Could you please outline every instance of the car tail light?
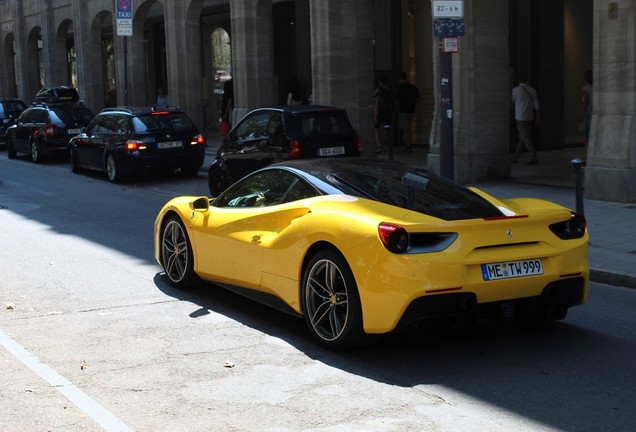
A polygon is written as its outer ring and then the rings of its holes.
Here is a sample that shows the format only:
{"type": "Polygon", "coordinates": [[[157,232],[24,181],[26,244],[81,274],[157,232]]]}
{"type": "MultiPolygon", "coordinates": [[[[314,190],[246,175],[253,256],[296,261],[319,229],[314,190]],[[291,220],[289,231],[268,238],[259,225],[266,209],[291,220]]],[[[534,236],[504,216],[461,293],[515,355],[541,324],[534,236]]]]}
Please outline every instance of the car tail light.
{"type": "Polygon", "coordinates": [[[202,134],[198,134],[192,138],[190,144],[192,145],[196,145],[205,144],[205,139],[202,134]]]}
{"type": "Polygon", "coordinates": [[[299,141],[297,140],[292,140],[290,144],[290,150],[288,155],[290,159],[296,159],[301,157],[301,145],[299,141]]]}
{"type": "Polygon", "coordinates": [[[360,138],[358,137],[356,137],[355,144],[355,149],[358,155],[360,155],[362,152],[362,143],[360,138]]]}
{"type": "Polygon", "coordinates": [[[55,129],[53,125],[47,125],[46,127],[45,125],[43,132],[45,137],[51,137],[55,136],[55,129]]]}
{"type": "Polygon", "coordinates": [[[146,145],[141,141],[137,140],[127,140],[125,146],[126,150],[130,152],[142,150],[146,149],[146,145]]]}
{"type": "Polygon", "coordinates": [[[575,239],[583,237],[585,235],[586,227],[586,218],[581,214],[573,212],[572,211],[571,216],[568,220],[550,225],[549,227],[552,232],[560,238],[565,240],[570,239],[575,239]]]}
{"type": "Polygon", "coordinates": [[[407,231],[401,226],[389,223],[383,222],[378,227],[378,232],[380,239],[387,250],[394,253],[404,253],[409,247],[409,236],[407,231]]]}

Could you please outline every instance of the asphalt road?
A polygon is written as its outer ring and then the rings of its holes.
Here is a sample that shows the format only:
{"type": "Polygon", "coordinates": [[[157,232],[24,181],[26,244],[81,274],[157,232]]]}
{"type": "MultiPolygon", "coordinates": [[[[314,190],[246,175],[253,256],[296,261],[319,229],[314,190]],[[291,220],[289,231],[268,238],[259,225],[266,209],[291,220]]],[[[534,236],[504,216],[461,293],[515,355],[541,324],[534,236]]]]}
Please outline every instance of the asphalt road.
{"type": "Polygon", "coordinates": [[[204,174],[189,180],[176,175],[155,176],[124,185],[109,184],[101,175],[74,175],[63,161],[36,166],[27,159],[9,160],[0,152],[0,431],[76,431],[121,430],[154,431],[549,431],[635,431],[636,357],[636,291],[593,283],[587,305],[572,309],[567,319],[543,330],[507,330],[485,325],[455,329],[431,328],[423,335],[390,335],[368,349],[346,353],[332,353],[315,347],[302,321],[272,310],[206,283],[191,291],[177,291],[168,285],[152,255],[152,224],[161,204],[174,195],[208,193],[204,174]]]}

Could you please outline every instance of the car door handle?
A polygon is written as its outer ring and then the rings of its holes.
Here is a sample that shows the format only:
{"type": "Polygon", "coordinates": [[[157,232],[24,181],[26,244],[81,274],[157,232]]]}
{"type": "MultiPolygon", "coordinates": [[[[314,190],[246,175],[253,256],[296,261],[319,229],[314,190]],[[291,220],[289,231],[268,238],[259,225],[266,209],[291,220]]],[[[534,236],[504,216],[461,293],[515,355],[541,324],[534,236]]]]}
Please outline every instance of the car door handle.
{"type": "Polygon", "coordinates": [[[252,244],[259,245],[261,244],[261,235],[257,234],[252,237],[252,244]]]}

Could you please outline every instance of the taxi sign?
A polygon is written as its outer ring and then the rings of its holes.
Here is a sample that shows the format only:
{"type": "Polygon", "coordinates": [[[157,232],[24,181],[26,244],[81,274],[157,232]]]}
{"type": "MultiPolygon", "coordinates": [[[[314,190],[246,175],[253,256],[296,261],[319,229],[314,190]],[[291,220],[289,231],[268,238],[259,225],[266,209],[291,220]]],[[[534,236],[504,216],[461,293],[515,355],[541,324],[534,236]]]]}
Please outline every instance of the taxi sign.
{"type": "Polygon", "coordinates": [[[133,0],[116,0],[116,16],[117,36],[132,36],[133,4],[133,0]]]}

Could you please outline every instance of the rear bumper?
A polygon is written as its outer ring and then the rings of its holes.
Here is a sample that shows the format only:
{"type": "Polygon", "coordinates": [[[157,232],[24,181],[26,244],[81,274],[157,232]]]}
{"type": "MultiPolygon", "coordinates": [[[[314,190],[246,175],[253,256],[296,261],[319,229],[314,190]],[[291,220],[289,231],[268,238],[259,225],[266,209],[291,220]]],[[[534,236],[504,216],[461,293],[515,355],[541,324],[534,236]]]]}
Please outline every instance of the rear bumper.
{"type": "Polygon", "coordinates": [[[151,155],[146,155],[124,154],[120,157],[119,161],[121,165],[120,169],[130,174],[145,172],[168,170],[193,167],[202,167],[205,156],[204,148],[202,146],[200,151],[195,151],[177,154],[151,155]]]}
{"type": "Polygon", "coordinates": [[[397,328],[404,328],[422,321],[429,321],[460,320],[468,318],[475,318],[492,317],[504,319],[510,319],[520,317],[536,317],[554,310],[562,310],[585,303],[586,281],[584,277],[576,277],[557,281],[549,284],[542,289],[540,295],[533,297],[528,297],[484,303],[478,303],[476,294],[467,292],[435,295],[422,297],[416,299],[408,305],[398,324],[397,328]]]}
{"type": "Polygon", "coordinates": [[[345,253],[357,282],[364,314],[363,321],[366,333],[384,333],[393,330],[400,323],[439,317],[469,315],[486,311],[494,305],[516,303],[520,305],[531,299],[531,303],[563,305],[569,307],[585,303],[589,284],[589,270],[586,238],[568,242],[569,248],[556,251],[549,248],[523,250],[521,254],[511,259],[532,258],[542,258],[544,274],[497,280],[484,280],[479,263],[497,262],[502,257],[496,253],[478,261],[467,261],[455,252],[445,252],[417,255],[401,255],[383,254],[375,262],[366,262],[355,257],[364,256],[364,251],[355,248],[345,253]]]}

